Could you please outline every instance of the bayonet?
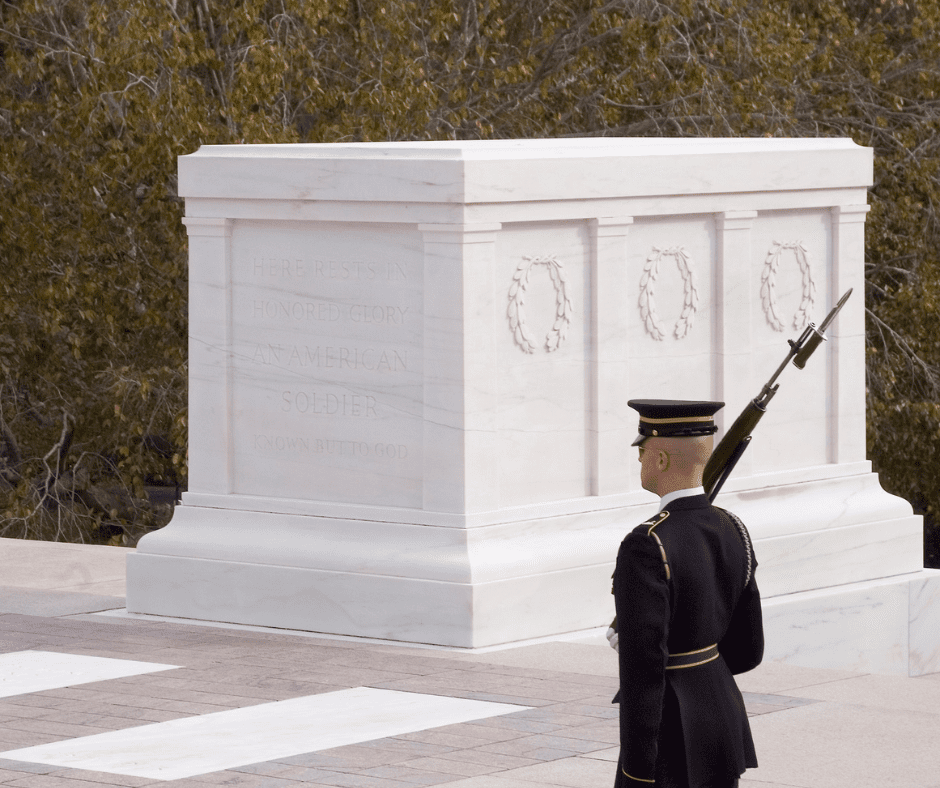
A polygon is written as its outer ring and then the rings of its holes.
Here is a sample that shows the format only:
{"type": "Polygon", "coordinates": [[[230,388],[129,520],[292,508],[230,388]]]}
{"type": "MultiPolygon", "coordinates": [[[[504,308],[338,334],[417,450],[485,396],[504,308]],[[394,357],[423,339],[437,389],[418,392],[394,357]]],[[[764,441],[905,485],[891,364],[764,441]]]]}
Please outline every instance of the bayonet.
{"type": "Polygon", "coordinates": [[[721,440],[709,459],[703,474],[703,485],[712,502],[750,442],[752,432],[766,411],[767,405],[779,388],[777,379],[791,361],[798,369],[803,369],[810,356],[825,339],[825,332],[853,292],[851,287],[839,300],[826,317],[818,329],[811,322],[797,340],[788,340],[790,349],[786,357],[756,397],[750,401],[721,440]]]}

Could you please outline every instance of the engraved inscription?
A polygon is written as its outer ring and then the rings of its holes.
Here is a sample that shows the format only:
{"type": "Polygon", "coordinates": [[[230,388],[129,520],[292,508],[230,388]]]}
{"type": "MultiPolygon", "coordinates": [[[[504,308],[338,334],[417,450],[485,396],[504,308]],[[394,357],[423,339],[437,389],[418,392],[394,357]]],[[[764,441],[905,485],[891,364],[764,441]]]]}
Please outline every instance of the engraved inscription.
{"type": "Polygon", "coordinates": [[[253,437],[253,449],[261,451],[275,451],[302,454],[310,453],[310,440],[307,438],[302,438],[294,436],[281,436],[261,435],[255,434],[253,437]]]}
{"type": "Polygon", "coordinates": [[[404,325],[411,307],[384,304],[358,304],[348,305],[329,302],[317,302],[254,300],[251,306],[251,318],[259,320],[336,322],[341,319],[356,323],[391,325],[404,325]]]}
{"type": "Polygon", "coordinates": [[[255,319],[271,319],[295,321],[325,321],[334,322],[340,319],[340,308],[336,303],[254,300],[251,315],[255,319]]]}
{"type": "Polygon", "coordinates": [[[336,280],[361,280],[368,281],[377,279],[391,281],[407,281],[407,268],[404,263],[393,261],[386,262],[368,261],[322,260],[312,260],[313,274],[316,278],[336,280]]]}
{"type": "Polygon", "coordinates": [[[306,275],[306,269],[304,261],[300,259],[273,258],[254,258],[253,263],[253,274],[256,276],[302,278],[306,275]]]}
{"type": "Polygon", "coordinates": [[[257,277],[277,277],[299,279],[309,276],[317,279],[370,281],[374,280],[397,281],[408,281],[407,263],[395,261],[325,260],[319,259],[306,260],[299,258],[272,257],[255,257],[252,261],[252,274],[257,277]]]}
{"type": "Polygon", "coordinates": [[[423,410],[423,247],[420,234],[410,227],[296,220],[252,220],[236,223],[232,230],[227,361],[230,365],[232,432],[231,481],[237,493],[316,501],[416,507],[422,502],[423,410]]]}
{"type": "Polygon", "coordinates": [[[375,457],[388,460],[403,460],[409,456],[408,445],[379,442],[375,443],[360,441],[278,435],[253,434],[252,446],[255,450],[265,452],[277,452],[295,454],[326,454],[336,456],[365,457],[375,457]]]}
{"type": "Polygon", "coordinates": [[[389,351],[372,348],[340,347],[257,344],[251,361],[261,364],[288,368],[293,367],[312,367],[332,369],[361,369],[378,372],[387,372],[407,371],[407,351],[389,351]]]}
{"type": "Polygon", "coordinates": [[[376,399],[373,395],[362,394],[336,393],[312,390],[310,391],[283,391],[281,395],[281,410],[285,413],[295,413],[314,416],[334,416],[360,418],[376,418],[376,399]]]}
{"type": "Polygon", "coordinates": [[[409,311],[409,307],[400,307],[392,305],[370,305],[360,304],[349,307],[349,319],[354,322],[399,325],[403,324],[406,316],[409,311]]]}

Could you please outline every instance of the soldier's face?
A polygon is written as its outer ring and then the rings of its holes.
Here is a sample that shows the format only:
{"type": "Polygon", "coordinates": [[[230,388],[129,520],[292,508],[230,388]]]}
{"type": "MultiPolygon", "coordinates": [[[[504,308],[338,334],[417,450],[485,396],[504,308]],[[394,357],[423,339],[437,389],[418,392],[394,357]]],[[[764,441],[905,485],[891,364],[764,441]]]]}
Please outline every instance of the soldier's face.
{"type": "Polygon", "coordinates": [[[646,460],[650,453],[647,446],[645,444],[638,447],[639,461],[641,464],[641,486],[645,489],[649,489],[648,485],[650,480],[649,464],[646,460]]]}

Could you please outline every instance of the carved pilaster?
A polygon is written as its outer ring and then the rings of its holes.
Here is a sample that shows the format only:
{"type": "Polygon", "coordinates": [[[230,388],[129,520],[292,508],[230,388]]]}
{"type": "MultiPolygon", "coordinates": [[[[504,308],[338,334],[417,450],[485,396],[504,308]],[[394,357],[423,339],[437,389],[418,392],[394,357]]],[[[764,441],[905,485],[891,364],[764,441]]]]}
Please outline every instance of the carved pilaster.
{"type": "Polygon", "coordinates": [[[833,304],[850,287],[854,289],[853,294],[827,331],[831,344],[831,384],[829,461],[835,463],[857,462],[866,460],[866,444],[865,387],[863,378],[865,366],[864,266],[865,244],[864,225],[869,208],[867,204],[836,206],[832,208],[832,251],[833,257],[831,291],[833,304]]]}
{"type": "MultiPolygon", "coordinates": [[[[751,320],[749,304],[759,283],[752,275],[755,265],[752,247],[752,228],[757,215],[756,211],[721,212],[716,218],[717,244],[716,277],[716,313],[715,398],[726,402],[726,407],[715,417],[722,435],[753,395],[751,373],[751,320]]],[[[751,472],[750,457],[746,451],[736,469],[735,476],[745,476],[751,472]]]]}
{"type": "Polygon", "coordinates": [[[424,510],[467,513],[498,509],[496,442],[497,391],[495,330],[505,329],[504,302],[496,305],[494,288],[496,244],[500,224],[419,224],[424,240],[424,376],[424,510]]]}
{"type": "Polygon", "coordinates": [[[189,442],[189,491],[196,493],[214,493],[227,494],[232,492],[230,347],[231,343],[231,243],[233,223],[232,219],[183,217],[189,237],[189,364],[191,370],[198,370],[199,374],[189,376],[189,442]]]}
{"type": "Polygon", "coordinates": [[[636,427],[635,413],[626,405],[630,397],[629,387],[627,338],[630,317],[634,312],[624,307],[628,292],[627,239],[633,217],[603,217],[591,221],[594,257],[593,263],[592,360],[594,374],[590,377],[593,387],[593,445],[592,495],[607,495],[629,491],[629,464],[634,458],[630,447],[636,427]]]}

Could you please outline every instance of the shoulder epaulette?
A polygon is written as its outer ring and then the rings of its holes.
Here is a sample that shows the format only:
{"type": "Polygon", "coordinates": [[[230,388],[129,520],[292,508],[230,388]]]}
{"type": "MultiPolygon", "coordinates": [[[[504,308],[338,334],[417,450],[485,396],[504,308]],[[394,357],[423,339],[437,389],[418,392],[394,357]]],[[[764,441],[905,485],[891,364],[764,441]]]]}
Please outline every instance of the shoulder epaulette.
{"type": "Polygon", "coordinates": [[[648,535],[652,534],[653,530],[666,519],[667,519],[670,513],[664,510],[658,513],[640,525],[641,528],[646,528],[648,535]]]}
{"type": "Polygon", "coordinates": [[[670,513],[664,510],[650,518],[635,529],[635,531],[645,531],[647,536],[651,536],[656,542],[660,551],[665,569],[667,581],[671,578],[671,573],[664,547],[659,537],[655,532],[655,528],[667,519],[670,513]]]}

